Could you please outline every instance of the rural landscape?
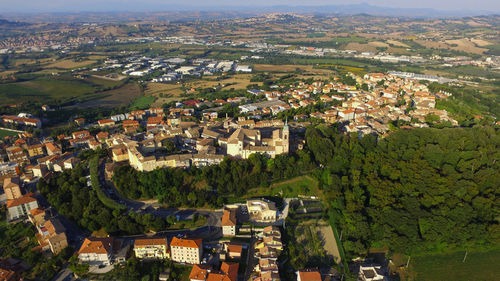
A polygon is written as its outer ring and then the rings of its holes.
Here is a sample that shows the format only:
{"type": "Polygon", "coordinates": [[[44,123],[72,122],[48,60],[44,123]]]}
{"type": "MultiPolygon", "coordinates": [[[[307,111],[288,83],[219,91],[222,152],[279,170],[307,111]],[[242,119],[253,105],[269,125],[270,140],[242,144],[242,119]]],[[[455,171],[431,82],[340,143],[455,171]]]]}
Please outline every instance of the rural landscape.
{"type": "Polygon", "coordinates": [[[47,6],[24,11],[14,3],[0,14],[0,261],[0,280],[261,281],[378,281],[487,281],[500,279],[500,6],[481,9],[408,8],[408,3],[389,8],[362,4],[313,4],[304,7],[295,3],[247,6],[218,6],[150,6],[153,0],[146,1],[143,9],[124,1],[121,9],[105,8],[120,1],[104,1],[83,13],[72,0],[65,4],[47,2],[47,6]]]}

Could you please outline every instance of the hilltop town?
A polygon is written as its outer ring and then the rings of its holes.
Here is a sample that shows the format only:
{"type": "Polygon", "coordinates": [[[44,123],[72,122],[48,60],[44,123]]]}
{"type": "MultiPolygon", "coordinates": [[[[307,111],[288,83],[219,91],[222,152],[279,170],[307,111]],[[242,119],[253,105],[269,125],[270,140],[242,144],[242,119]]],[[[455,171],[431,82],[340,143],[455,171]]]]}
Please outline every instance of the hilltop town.
{"type": "Polygon", "coordinates": [[[27,18],[13,13],[0,23],[0,280],[110,280],[215,281],[444,280],[490,280],[499,271],[490,262],[498,257],[498,199],[500,135],[500,58],[499,17],[494,15],[448,18],[423,18],[301,13],[153,12],[116,14],[42,14],[27,18]]]}

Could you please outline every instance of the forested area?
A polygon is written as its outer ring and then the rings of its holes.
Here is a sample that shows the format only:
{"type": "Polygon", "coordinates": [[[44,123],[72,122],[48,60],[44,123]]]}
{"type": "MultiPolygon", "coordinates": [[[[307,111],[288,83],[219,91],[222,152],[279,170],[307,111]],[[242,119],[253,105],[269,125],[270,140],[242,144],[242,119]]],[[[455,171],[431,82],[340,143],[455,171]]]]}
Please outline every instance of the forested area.
{"type": "Polygon", "coordinates": [[[371,135],[360,138],[336,134],[331,128],[322,127],[308,130],[306,136],[309,148],[317,161],[326,168],[314,171],[323,189],[328,194],[337,224],[343,232],[343,246],[351,255],[364,254],[368,248],[386,246],[401,252],[437,251],[449,248],[488,247],[498,242],[500,238],[500,228],[498,219],[500,214],[499,190],[500,180],[500,130],[483,127],[468,129],[420,129],[398,131],[377,142],[371,135]]]}
{"type": "Polygon", "coordinates": [[[269,159],[262,155],[251,155],[248,160],[235,160],[227,158],[220,164],[187,170],[178,168],[174,169],[158,169],[151,172],[143,172],[137,171],[129,166],[120,166],[115,169],[114,180],[115,184],[126,197],[134,199],[144,199],[157,198],[160,202],[172,207],[186,206],[197,207],[208,205],[214,207],[221,207],[224,202],[224,198],[230,196],[242,196],[252,187],[269,184],[271,181],[289,178],[314,169],[315,165],[307,151],[299,151],[298,154],[288,155],[280,155],[273,159],[269,159]]]}
{"type": "Polygon", "coordinates": [[[65,170],[56,177],[52,177],[48,181],[42,180],[38,183],[38,189],[47,199],[51,205],[57,209],[60,214],[76,222],[81,227],[90,231],[95,231],[104,228],[107,233],[114,234],[133,234],[142,233],[150,229],[155,230],[163,230],[166,225],[166,221],[159,218],[156,218],[149,214],[142,215],[131,212],[124,212],[118,209],[114,210],[102,204],[94,190],[87,186],[87,179],[85,176],[85,166],[82,164],[71,170],[65,170]]]}

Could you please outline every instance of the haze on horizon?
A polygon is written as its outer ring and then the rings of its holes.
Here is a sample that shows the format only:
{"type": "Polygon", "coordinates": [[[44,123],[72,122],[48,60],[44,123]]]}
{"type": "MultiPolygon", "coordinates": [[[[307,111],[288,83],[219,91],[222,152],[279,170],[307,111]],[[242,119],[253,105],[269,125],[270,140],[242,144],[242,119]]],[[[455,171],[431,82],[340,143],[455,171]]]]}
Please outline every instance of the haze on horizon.
{"type": "Polygon", "coordinates": [[[255,0],[251,2],[239,0],[194,0],[183,2],[167,0],[84,0],[46,0],[42,1],[38,0],[24,0],[20,1],[6,0],[0,0],[0,13],[15,13],[24,12],[28,13],[65,12],[108,12],[119,11],[154,12],[193,9],[191,10],[216,9],[236,9],[241,10],[246,8],[255,10],[261,7],[282,6],[314,6],[347,5],[366,3],[376,6],[394,8],[425,8],[446,11],[487,11],[492,13],[500,11],[500,1],[496,0],[479,0],[475,1],[453,0],[443,0],[439,1],[431,0],[422,0],[417,2],[406,0],[354,0],[350,1],[344,0],[312,0],[307,2],[298,0],[281,1],[279,0],[255,0]]]}

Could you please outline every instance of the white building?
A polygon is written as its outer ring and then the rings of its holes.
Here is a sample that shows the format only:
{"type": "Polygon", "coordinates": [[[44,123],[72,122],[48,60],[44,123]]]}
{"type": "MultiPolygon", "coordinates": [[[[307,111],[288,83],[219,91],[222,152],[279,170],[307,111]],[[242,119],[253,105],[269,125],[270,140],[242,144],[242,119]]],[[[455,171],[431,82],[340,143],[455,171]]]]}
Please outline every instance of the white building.
{"type": "Polygon", "coordinates": [[[186,239],[174,237],[173,238],[170,244],[171,253],[171,257],[172,261],[181,263],[196,264],[200,264],[203,250],[202,239],[186,239]]]}

